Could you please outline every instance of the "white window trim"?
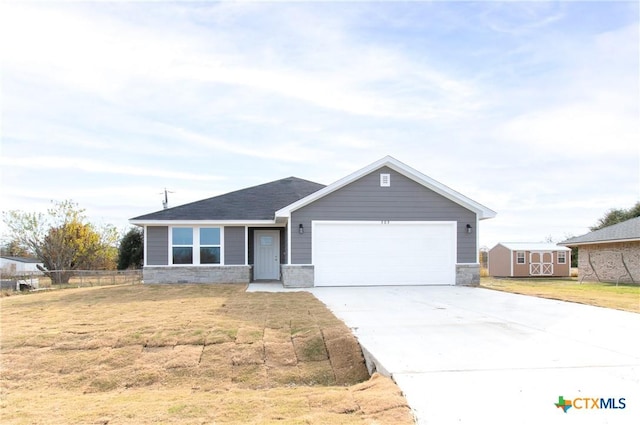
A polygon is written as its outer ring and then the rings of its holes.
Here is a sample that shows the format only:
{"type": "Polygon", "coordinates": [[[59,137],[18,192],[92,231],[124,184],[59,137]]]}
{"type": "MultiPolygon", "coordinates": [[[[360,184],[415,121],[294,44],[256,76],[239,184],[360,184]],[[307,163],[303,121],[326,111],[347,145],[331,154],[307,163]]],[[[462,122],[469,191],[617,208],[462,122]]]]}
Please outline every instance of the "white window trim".
{"type": "Polygon", "coordinates": [[[517,251],[516,254],[516,264],[526,264],[526,253],[523,251],[517,251]],[[519,261],[520,257],[521,254],[522,256],[522,262],[519,261]]]}
{"type": "MultiPolygon", "coordinates": [[[[176,226],[169,226],[168,245],[168,265],[172,267],[216,267],[225,265],[224,252],[224,226],[206,225],[197,226],[183,225],[176,226]],[[200,228],[220,228],[220,264],[200,264],[200,228]],[[192,259],[192,264],[173,264],[173,228],[191,228],[193,232],[192,259]]],[[[205,247],[218,246],[216,245],[205,245],[205,247]]],[[[186,245],[176,245],[179,246],[188,246],[186,245]]]]}
{"type": "Polygon", "coordinates": [[[562,251],[558,251],[557,254],[557,263],[560,264],[566,264],[567,262],[567,257],[566,252],[562,251]]]}

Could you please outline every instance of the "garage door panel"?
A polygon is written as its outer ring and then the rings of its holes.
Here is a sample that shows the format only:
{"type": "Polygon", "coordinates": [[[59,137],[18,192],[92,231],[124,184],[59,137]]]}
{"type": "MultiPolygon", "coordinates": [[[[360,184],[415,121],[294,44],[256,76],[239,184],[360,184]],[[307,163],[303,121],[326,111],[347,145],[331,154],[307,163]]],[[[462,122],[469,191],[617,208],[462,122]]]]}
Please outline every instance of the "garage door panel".
{"type": "Polygon", "coordinates": [[[455,269],[455,222],[395,222],[384,224],[377,222],[313,222],[313,263],[315,267],[315,281],[317,286],[397,285],[453,284],[455,269]]]}

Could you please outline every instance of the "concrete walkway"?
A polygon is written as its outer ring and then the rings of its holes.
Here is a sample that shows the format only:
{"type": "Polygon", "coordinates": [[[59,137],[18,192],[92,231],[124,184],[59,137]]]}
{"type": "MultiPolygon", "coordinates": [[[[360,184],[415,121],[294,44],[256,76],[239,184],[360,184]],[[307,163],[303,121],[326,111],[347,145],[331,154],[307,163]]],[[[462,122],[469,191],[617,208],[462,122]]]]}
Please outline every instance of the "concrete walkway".
{"type": "MultiPolygon", "coordinates": [[[[393,377],[404,393],[420,424],[634,424],[640,423],[640,315],[614,310],[468,287],[432,286],[428,287],[386,287],[314,288],[308,289],[351,328],[365,351],[371,355],[379,371],[393,377]],[[567,400],[581,399],[565,412],[554,405],[560,396],[567,400]],[[606,399],[607,408],[593,408],[596,398],[606,399]],[[624,409],[613,409],[610,398],[615,400],[615,407],[623,407],[619,399],[624,398],[624,409]]],[[[271,287],[251,285],[250,290],[283,290],[279,285],[271,287]]]]}

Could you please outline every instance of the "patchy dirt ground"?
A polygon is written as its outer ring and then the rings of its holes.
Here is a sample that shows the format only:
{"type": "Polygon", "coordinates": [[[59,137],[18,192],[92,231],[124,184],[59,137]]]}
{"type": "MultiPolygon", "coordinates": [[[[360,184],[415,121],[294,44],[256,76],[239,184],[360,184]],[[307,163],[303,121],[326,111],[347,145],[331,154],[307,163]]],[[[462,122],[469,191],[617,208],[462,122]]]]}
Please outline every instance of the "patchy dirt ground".
{"type": "Polygon", "coordinates": [[[137,286],[65,290],[3,298],[1,302],[2,344],[0,421],[4,424],[61,423],[119,424],[124,423],[209,423],[230,424],[295,423],[350,424],[354,423],[409,424],[414,420],[398,387],[390,379],[377,375],[369,378],[359,346],[347,327],[309,293],[246,293],[242,285],[183,285],[137,286]]]}

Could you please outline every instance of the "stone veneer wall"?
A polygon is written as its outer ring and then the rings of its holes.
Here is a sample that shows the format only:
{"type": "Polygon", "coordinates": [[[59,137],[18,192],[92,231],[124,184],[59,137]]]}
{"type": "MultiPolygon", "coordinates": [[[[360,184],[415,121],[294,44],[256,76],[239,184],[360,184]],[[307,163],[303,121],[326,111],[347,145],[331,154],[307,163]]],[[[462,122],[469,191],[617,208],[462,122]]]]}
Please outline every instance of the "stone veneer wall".
{"type": "Polygon", "coordinates": [[[579,277],[585,281],[598,281],[598,277],[601,281],[608,282],[615,282],[619,280],[620,282],[631,283],[632,281],[622,262],[621,257],[624,256],[624,260],[635,283],[640,283],[640,241],[636,242],[625,242],[605,244],[598,244],[582,245],[578,247],[578,261],[579,277]],[[591,254],[591,261],[598,276],[597,278],[589,264],[589,254],[591,254]]]}
{"type": "MultiPolygon", "coordinates": [[[[314,265],[282,265],[281,270],[282,282],[284,287],[314,287],[314,265]]],[[[480,264],[456,264],[456,285],[474,286],[478,286],[480,282],[480,264]]]]}
{"type": "Polygon", "coordinates": [[[246,266],[213,266],[209,267],[205,266],[191,267],[160,267],[146,266],[143,270],[143,282],[152,284],[157,283],[249,283],[251,274],[251,266],[246,266]]]}
{"type": "Polygon", "coordinates": [[[281,272],[282,282],[284,287],[314,287],[314,265],[281,265],[281,272]]]}
{"type": "Polygon", "coordinates": [[[472,286],[478,286],[480,283],[480,264],[456,264],[456,278],[455,285],[472,286]]]}

